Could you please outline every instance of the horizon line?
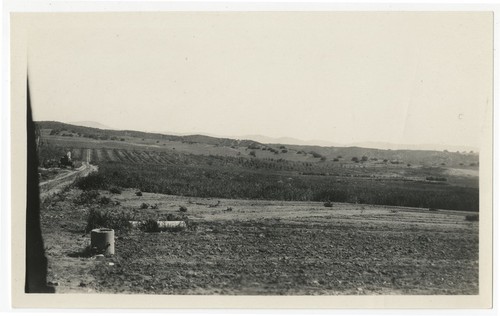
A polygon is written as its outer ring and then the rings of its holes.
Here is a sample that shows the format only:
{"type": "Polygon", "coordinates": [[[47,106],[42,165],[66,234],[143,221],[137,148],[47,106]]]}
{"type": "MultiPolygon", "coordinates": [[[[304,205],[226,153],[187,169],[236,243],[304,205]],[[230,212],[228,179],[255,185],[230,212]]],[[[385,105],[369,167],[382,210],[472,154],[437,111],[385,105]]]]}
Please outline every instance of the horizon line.
{"type": "Polygon", "coordinates": [[[54,122],[77,126],[102,130],[121,131],[130,131],[181,137],[186,136],[202,136],[216,138],[222,138],[238,140],[248,140],[258,142],[264,144],[278,144],[300,146],[336,147],[352,147],[383,150],[412,150],[435,151],[457,151],[456,148],[462,148],[458,151],[468,151],[480,152],[479,147],[471,145],[443,144],[421,143],[417,144],[399,143],[395,143],[384,141],[379,141],[367,140],[348,143],[338,143],[333,141],[320,139],[306,140],[297,138],[290,136],[279,136],[277,137],[257,134],[249,135],[229,136],[203,132],[185,133],[187,132],[160,131],[132,129],[128,128],[119,128],[111,127],[96,121],[89,121],[67,122],[55,120],[38,120],[37,122],[54,122]],[[267,142],[251,138],[262,138],[277,141],[281,139],[288,139],[302,143],[267,142]],[[104,128],[76,124],[85,122],[98,124],[104,128]],[[328,146],[324,144],[329,143],[328,146]],[[437,147],[442,149],[435,149],[437,147]],[[449,149],[445,147],[454,148],[449,149]]]}

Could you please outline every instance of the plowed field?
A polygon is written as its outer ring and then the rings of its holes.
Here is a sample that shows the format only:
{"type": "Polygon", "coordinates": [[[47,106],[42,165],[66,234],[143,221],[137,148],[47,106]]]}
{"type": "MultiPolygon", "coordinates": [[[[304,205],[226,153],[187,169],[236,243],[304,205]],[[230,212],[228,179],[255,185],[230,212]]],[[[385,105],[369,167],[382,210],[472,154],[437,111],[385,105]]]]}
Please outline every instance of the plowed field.
{"type": "MultiPolygon", "coordinates": [[[[334,203],[332,208],[317,202],[294,202],[206,199],[147,193],[137,197],[134,190],[125,190],[120,194],[111,194],[101,190],[100,195],[110,197],[112,202],[105,206],[94,204],[76,205],[75,201],[82,192],[73,188],[56,196],[42,208],[42,230],[49,263],[48,281],[56,285],[56,291],[61,293],[76,292],[180,294],[206,294],[279,295],[284,294],[305,295],[344,294],[355,295],[378,294],[478,294],[478,222],[465,221],[465,215],[478,213],[466,212],[334,203]],[[186,206],[191,229],[179,232],[146,233],[139,230],[116,231],[116,255],[100,260],[84,254],[84,248],[89,244],[90,236],[84,233],[88,211],[92,207],[134,212],[138,219],[157,218],[170,214],[178,215],[180,206],[186,206]],[[157,208],[140,209],[141,203],[156,204],[157,208]]],[[[127,153],[119,151],[110,157],[124,157],[127,153]]]]}

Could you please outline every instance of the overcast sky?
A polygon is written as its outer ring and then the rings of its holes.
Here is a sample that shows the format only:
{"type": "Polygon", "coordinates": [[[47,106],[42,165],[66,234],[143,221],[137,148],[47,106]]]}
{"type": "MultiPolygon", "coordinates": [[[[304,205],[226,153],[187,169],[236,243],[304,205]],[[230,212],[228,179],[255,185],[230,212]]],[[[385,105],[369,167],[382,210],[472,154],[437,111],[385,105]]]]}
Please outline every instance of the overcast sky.
{"type": "Polygon", "coordinates": [[[28,66],[35,120],[80,121],[95,121],[114,128],[185,133],[205,133],[228,136],[257,134],[275,137],[292,137],[305,140],[317,139],[340,143],[352,143],[370,141],[409,144],[442,144],[479,147],[479,133],[485,118],[484,109],[492,103],[492,13],[223,13],[63,14],[34,15],[29,34],[28,66]]]}

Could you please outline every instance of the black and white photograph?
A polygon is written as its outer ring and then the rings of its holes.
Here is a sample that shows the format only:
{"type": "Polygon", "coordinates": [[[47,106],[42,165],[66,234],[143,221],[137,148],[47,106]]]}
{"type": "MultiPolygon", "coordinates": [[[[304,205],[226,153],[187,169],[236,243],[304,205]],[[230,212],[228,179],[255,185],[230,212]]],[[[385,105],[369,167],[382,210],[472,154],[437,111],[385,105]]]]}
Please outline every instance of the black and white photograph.
{"type": "Polygon", "coordinates": [[[168,297],[172,296],[218,298],[328,297],[383,298],[396,304],[400,297],[459,297],[477,307],[491,304],[491,278],[491,255],[491,226],[491,182],[493,87],[493,13],[484,11],[428,12],[405,11],[343,12],[323,11],[195,12],[146,12],[12,13],[12,52],[20,48],[25,51],[10,58],[23,61],[24,67],[13,67],[14,85],[12,96],[25,96],[10,111],[23,113],[25,138],[19,141],[27,156],[21,165],[26,188],[20,216],[13,219],[22,229],[21,240],[25,247],[15,247],[12,254],[23,257],[19,282],[25,294],[75,294],[83,300],[88,296],[168,297]],[[23,42],[17,43],[15,35],[22,33],[23,42]]]}

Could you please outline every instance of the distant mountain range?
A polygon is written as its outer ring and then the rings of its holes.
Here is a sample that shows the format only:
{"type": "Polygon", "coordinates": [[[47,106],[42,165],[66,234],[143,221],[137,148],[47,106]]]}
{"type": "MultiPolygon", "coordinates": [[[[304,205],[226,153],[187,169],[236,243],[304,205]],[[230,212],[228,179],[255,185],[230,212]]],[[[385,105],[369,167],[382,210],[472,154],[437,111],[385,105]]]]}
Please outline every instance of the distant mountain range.
{"type": "Polygon", "coordinates": [[[295,138],[287,137],[279,137],[275,138],[261,135],[246,135],[242,136],[239,136],[235,138],[253,140],[261,143],[270,144],[280,144],[297,145],[301,145],[322,146],[326,147],[335,146],[333,147],[345,146],[345,145],[327,141],[321,140],[303,140],[295,138]]]}
{"type": "Polygon", "coordinates": [[[346,144],[337,143],[321,140],[303,140],[287,137],[282,137],[276,138],[259,135],[244,135],[246,136],[237,137],[235,138],[252,140],[266,144],[276,144],[299,145],[311,146],[334,147],[356,147],[365,148],[399,150],[433,150],[438,151],[447,150],[453,152],[458,151],[462,152],[465,151],[469,152],[470,151],[478,152],[480,150],[474,147],[468,146],[442,145],[438,144],[420,144],[416,145],[406,144],[395,144],[384,142],[361,142],[346,144]]]}
{"type": "MultiPolygon", "coordinates": [[[[433,150],[438,151],[447,150],[451,152],[459,151],[461,152],[465,151],[467,152],[471,151],[478,152],[478,148],[470,146],[449,145],[441,144],[394,144],[386,142],[361,142],[346,144],[337,143],[324,140],[305,140],[289,137],[272,137],[261,135],[249,135],[237,136],[217,135],[209,133],[195,133],[200,136],[206,136],[218,138],[224,138],[256,141],[263,144],[276,144],[299,145],[311,146],[334,147],[356,147],[380,149],[403,150],[433,150]]],[[[106,130],[116,130],[115,128],[107,126],[95,121],[79,121],[67,123],[75,125],[106,130]]],[[[144,131],[146,132],[161,133],[161,134],[181,136],[193,136],[193,133],[182,133],[167,131],[144,131]]]]}

